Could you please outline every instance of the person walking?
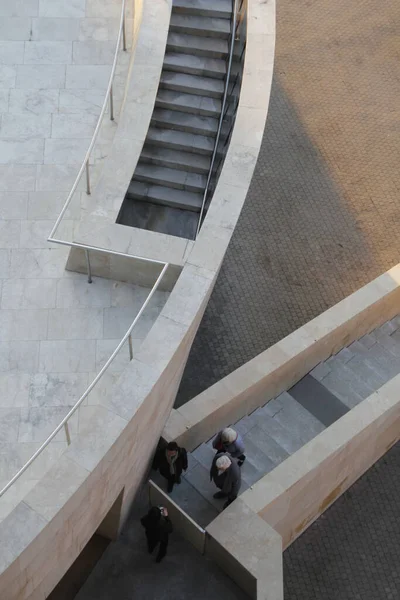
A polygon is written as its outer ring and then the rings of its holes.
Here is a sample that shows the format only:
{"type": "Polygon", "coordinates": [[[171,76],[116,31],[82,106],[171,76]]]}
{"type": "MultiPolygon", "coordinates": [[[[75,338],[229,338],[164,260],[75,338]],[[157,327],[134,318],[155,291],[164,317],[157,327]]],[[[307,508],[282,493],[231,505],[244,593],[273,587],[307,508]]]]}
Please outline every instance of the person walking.
{"type": "Polygon", "coordinates": [[[228,427],[220,431],[214,439],[212,444],[214,449],[218,452],[226,452],[238,460],[238,465],[242,466],[246,458],[244,453],[245,449],[244,443],[242,437],[232,428],[228,427]]]}
{"type": "Polygon", "coordinates": [[[180,448],[176,442],[169,442],[166,447],[161,447],[156,452],[153,463],[153,467],[155,470],[159,470],[160,474],[167,479],[168,483],[167,489],[168,493],[172,492],[175,483],[180,484],[181,480],[182,471],[186,471],[188,467],[187,454],[186,449],[180,448]]]}
{"type": "Polygon", "coordinates": [[[169,539],[169,535],[173,530],[172,524],[169,518],[167,509],[163,507],[151,507],[147,515],[141,518],[141,523],[145,530],[147,541],[148,551],[150,555],[159,544],[156,560],[158,564],[164,558],[167,552],[168,543],[169,539]]]}
{"type": "Polygon", "coordinates": [[[227,453],[217,453],[214,458],[210,471],[210,480],[221,490],[214,494],[214,498],[218,499],[227,498],[223,508],[225,509],[228,506],[237,498],[241,485],[241,471],[236,461],[227,453]]]}

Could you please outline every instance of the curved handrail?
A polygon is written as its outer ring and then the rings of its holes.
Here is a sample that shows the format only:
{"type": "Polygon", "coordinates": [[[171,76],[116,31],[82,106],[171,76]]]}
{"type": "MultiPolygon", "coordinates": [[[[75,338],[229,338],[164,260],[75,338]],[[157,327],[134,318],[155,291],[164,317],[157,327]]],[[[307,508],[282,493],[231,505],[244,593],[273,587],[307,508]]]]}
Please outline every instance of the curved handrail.
{"type": "Polygon", "coordinates": [[[119,50],[122,38],[123,44],[123,50],[126,51],[125,16],[125,12],[126,0],[122,0],[120,21],[115,53],[105,97],[93,135],[83,161],[73,185],[61,211],[49,235],[48,240],[59,244],[58,240],[53,239],[54,234],[58,227],[70,203],[85,169],[87,173],[87,193],[90,194],[89,175],[89,160],[101,126],[108,102],[110,102],[110,117],[113,121],[113,104],[112,87],[117,63],[119,50]]]}
{"type": "Polygon", "coordinates": [[[230,78],[234,49],[235,36],[237,19],[237,12],[238,0],[233,0],[233,8],[230,47],[228,61],[224,91],[220,115],[215,143],[211,160],[210,167],[203,196],[202,204],[195,237],[197,238],[201,226],[202,218],[204,212],[208,191],[211,179],[219,142],[224,118],[230,78]]]}
{"type": "Polygon", "coordinates": [[[134,320],[124,336],[119,343],[105,364],[92,382],[76,403],[59,424],[31,457],[6,485],[5,487],[0,490],[0,499],[7,491],[29,467],[66,424],[71,417],[81,405],[98,382],[121,348],[130,335],[137,322],[157,289],[169,265],[167,262],[163,268],[154,285],[134,320]]]}
{"type": "MultiPolygon", "coordinates": [[[[122,41],[124,52],[126,48],[125,15],[126,0],[122,0],[120,20],[115,52],[108,84],[104,100],[92,138],[79,171],[61,211],[48,237],[48,241],[63,245],[83,249],[88,254],[89,250],[97,251],[129,258],[134,258],[164,266],[150,292],[128,330],[102,368],[83,394],[59,424],[24,465],[0,491],[0,499],[23,474],[60,431],[64,427],[66,428],[67,440],[70,444],[67,426],[69,420],[96,385],[123,345],[130,336],[132,331],[158,287],[169,265],[162,261],[105,249],[99,247],[62,240],[53,237],[70,203],[85,169],[87,177],[87,193],[90,194],[89,170],[89,159],[98,135],[108,103],[110,103],[110,117],[113,121],[113,100],[112,89],[117,62],[119,49],[122,41]]],[[[90,282],[90,264],[88,259],[89,280],[90,282]]],[[[132,359],[132,350],[130,344],[130,355],[132,359]]]]}

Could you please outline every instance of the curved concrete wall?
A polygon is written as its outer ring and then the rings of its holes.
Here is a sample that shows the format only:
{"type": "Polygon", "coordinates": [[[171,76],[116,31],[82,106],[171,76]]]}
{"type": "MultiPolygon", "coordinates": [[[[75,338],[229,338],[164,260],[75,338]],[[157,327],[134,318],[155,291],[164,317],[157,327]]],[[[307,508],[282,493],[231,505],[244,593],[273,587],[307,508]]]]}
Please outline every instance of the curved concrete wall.
{"type": "MultiPolygon", "coordinates": [[[[122,524],[147,469],[150,456],[171,410],[191,345],[215,282],[228,244],[245,199],[257,158],[265,124],[272,78],[275,23],[275,0],[249,0],[247,46],[241,98],[230,146],[214,197],[198,239],[191,249],[179,278],[161,314],[135,357],[121,376],[111,395],[103,400],[101,405],[81,407],[90,418],[83,420],[87,425],[55,466],[0,525],[0,595],[3,600],[44,600],[75,559],[123,493],[121,509],[122,524]]],[[[149,0],[153,7],[157,0],[149,0]]]]}

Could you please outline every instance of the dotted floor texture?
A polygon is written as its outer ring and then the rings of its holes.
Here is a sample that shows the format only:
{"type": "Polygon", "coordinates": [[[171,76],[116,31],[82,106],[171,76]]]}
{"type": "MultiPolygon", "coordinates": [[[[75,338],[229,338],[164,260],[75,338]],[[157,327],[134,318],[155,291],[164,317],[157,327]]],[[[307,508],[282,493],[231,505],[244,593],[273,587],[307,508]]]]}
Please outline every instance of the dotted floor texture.
{"type": "Polygon", "coordinates": [[[284,552],[284,566],[285,600],[398,600],[400,596],[400,445],[399,442],[340,498],[284,552]]]}
{"type": "Polygon", "coordinates": [[[400,3],[396,0],[317,0],[280,0],[277,4],[277,37],[275,69],[269,114],[252,183],[215,287],[192,349],[177,399],[178,407],[265,349],[399,262],[400,232],[400,111],[398,101],[400,94],[398,26],[400,19],[400,3]]]}

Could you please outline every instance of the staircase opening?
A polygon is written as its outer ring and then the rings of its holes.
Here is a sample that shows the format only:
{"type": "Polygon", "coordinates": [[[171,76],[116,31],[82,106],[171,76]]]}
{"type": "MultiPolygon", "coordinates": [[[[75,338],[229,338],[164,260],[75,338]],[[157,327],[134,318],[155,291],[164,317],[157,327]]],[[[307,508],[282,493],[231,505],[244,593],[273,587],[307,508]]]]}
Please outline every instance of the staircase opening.
{"type": "Polygon", "coordinates": [[[198,3],[191,0],[174,0],[164,62],[150,127],[136,168],[117,219],[117,223],[194,240],[209,207],[228,146],[234,123],[239,98],[246,41],[245,0],[204,0],[198,3]]]}

